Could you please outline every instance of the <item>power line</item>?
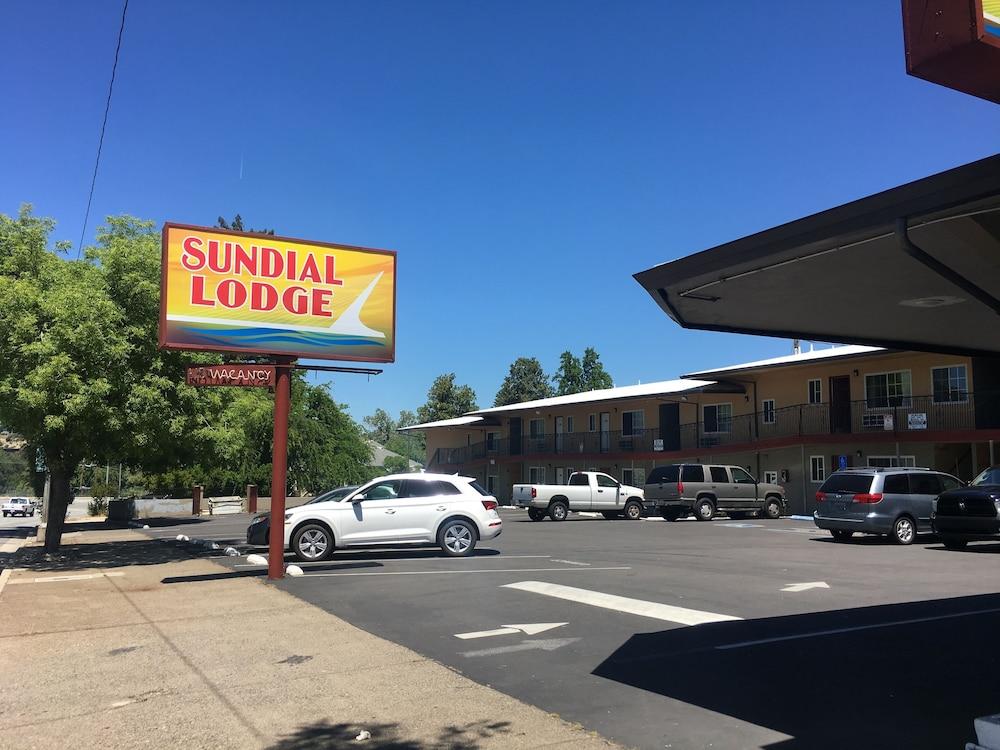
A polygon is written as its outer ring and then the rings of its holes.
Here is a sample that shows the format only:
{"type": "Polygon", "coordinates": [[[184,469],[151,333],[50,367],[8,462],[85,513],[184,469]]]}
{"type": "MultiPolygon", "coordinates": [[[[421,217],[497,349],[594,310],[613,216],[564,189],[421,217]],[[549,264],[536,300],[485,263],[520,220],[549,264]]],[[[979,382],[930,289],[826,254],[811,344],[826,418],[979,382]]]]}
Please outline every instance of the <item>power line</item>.
{"type": "Polygon", "coordinates": [[[121,23],[117,41],[114,61],[100,135],[92,181],[90,188],[83,226],[78,246],[77,259],[79,259],[82,249],[82,245],[88,222],[103,144],[104,136],[109,113],[113,89],[125,25],[126,14],[129,0],[124,1],[121,23]]]}

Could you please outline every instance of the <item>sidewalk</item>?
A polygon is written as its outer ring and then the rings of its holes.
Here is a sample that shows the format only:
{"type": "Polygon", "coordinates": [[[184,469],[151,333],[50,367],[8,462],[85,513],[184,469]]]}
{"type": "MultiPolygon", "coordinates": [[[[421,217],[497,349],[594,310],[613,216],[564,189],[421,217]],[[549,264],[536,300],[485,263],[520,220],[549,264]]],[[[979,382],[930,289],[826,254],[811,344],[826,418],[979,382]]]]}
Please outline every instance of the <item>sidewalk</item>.
{"type": "Polygon", "coordinates": [[[565,748],[584,750],[616,747],[597,736],[464,677],[408,649],[373,636],[264,582],[260,576],[235,574],[210,559],[214,553],[150,539],[134,531],[79,524],[57,561],[46,561],[40,546],[28,546],[16,553],[15,568],[0,595],[0,741],[4,748],[122,747],[265,748],[288,750],[373,747],[383,750],[565,748]],[[372,739],[354,740],[365,729],[372,739]]]}

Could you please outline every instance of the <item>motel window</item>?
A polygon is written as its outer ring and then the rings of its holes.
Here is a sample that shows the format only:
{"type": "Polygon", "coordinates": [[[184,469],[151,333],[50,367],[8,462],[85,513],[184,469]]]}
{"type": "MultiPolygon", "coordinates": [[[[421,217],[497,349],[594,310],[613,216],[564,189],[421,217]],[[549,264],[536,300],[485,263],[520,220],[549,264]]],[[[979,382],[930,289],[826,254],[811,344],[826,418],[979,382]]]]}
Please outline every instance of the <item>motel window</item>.
{"type": "Polygon", "coordinates": [[[597,432],[597,421],[596,414],[590,414],[588,417],[588,422],[589,426],[588,428],[590,432],[597,432]]]}
{"type": "Polygon", "coordinates": [[[544,429],[544,419],[531,419],[529,422],[529,436],[532,438],[539,438],[544,437],[545,432],[544,429]]]}
{"type": "Polygon", "coordinates": [[[964,403],[968,401],[968,392],[967,373],[965,365],[932,368],[933,403],[964,403]]]}
{"type": "Polygon", "coordinates": [[[865,376],[865,385],[866,403],[868,408],[884,408],[900,406],[909,407],[911,403],[912,390],[911,385],[911,373],[907,371],[895,371],[897,372],[879,373],[865,376]]]}
{"type": "Polygon", "coordinates": [[[498,475],[487,475],[487,491],[489,495],[495,496],[497,484],[498,475]]]}
{"type": "Polygon", "coordinates": [[[775,401],[772,399],[767,399],[762,402],[762,420],[764,424],[775,424],[775,401]]]}
{"type": "Polygon", "coordinates": [[[645,483],[645,470],[642,468],[622,468],[622,483],[635,487],[642,487],[645,483]]]}
{"type": "Polygon", "coordinates": [[[568,416],[566,419],[566,428],[567,432],[572,433],[574,432],[575,425],[575,421],[573,416],[568,416]]]}
{"type": "Polygon", "coordinates": [[[810,456],[810,469],[811,481],[814,483],[821,483],[826,479],[825,462],[825,457],[821,455],[819,456],[810,456]]]}
{"type": "Polygon", "coordinates": [[[644,412],[641,410],[633,410],[622,412],[622,436],[627,437],[641,434],[644,428],[644,412]]]}
{"type": "Polygon", "coordinates": [[[778,480],[778,472],[774,471],[764,471],[764,483],[777,484],[778,480]]]}
{"type": "Polygon", "coordinates": [[[492,452],[497,450],[498,436],[498,432],[491,431],[486,433],[486,446],[488,451],[492,452]]]}
{"type": "Polygon", "coordinates": [[[545,484],[545,466],[530,466],[528,472],[528,480],[530,484],[545,484]]]}
{"type": "Polygon", "coordinates": [[[808,382],[808,404],[817,404],[822,403],[822,381],[819,379],[810,379],[808,382]]]}
{"type": "Polygon", "coordinates": [[[915,456],[911,455],[905,456],[868,456],[867,463],[869,467],[885,468],[904,467],[916,467],[915,456]]]}
{"type": "Polygon", "coordinates": [[[729,403],[721,404],[707,405],[703,407],[703,420],[705,433],[727,433],[731,432],[732,420],[732,405],[729,403]]]}

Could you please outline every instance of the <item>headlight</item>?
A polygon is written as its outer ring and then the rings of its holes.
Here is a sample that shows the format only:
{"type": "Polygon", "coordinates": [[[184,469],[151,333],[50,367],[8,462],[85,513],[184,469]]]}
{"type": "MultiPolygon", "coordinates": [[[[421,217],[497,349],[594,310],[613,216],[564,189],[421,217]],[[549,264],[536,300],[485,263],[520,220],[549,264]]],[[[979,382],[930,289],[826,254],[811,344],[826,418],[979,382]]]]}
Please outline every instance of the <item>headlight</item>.
{"type": "Polygon", "coordinates": [[[250,525],[255,525],[261,523],[265,521],[267,517],[263,516],[260,516],[253,518],[250,525]]]}
{"type": "Polygon", "coordinates": [[[284,518],[286,522],[290,520],[292,517],[292,513],[285,513],[284,518]]]}

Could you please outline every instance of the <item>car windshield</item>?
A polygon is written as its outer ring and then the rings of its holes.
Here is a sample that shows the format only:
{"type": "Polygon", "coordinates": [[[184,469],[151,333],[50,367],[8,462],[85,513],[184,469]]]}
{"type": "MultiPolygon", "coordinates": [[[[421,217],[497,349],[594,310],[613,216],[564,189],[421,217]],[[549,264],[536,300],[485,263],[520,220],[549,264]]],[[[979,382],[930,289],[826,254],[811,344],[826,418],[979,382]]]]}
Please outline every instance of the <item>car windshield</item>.
{"type": "Polygon", "coordinates": [[[1000,484],[1000,466],[996,467],[992,467],[985,470],[973,480],[972,485],[974,486],[985,485],[996,485],[1000,484]]]}
{"type": "Polygon", "coordinates": [[[320,502],[335,501],[343,499],[344,497],[358,489],[358,486],[344,486],[321,494],[311,500],[307,504],[311,504],[320,502]]]}

